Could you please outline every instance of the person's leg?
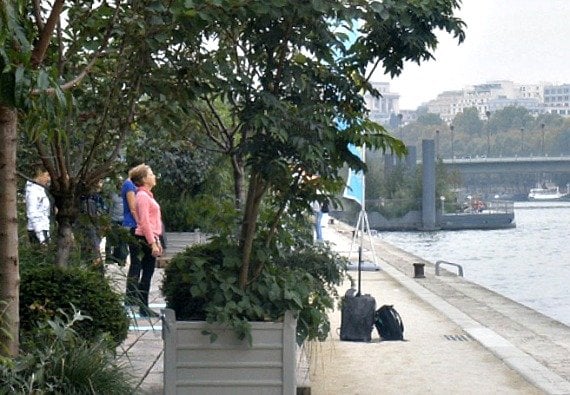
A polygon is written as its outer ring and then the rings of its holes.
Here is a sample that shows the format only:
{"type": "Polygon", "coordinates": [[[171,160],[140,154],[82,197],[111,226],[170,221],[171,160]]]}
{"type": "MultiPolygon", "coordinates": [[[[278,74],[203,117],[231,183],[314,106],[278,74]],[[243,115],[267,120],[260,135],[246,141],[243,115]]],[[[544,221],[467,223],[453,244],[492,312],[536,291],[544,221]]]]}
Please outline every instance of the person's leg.
{"type": "MultiPolygon", "coordinates": [[[[126,294],[125,303],[131,305],[138,305],[141,303],[141,299],[139,291],[139,284],[141,272],[141,261],[140,256],[141,250],[141,246],[138,239],[132,241],[128,244],[130,260],[130,263],[127,275],[126,294]]],[[[134,229],[131,229],[131,234],[134,238],[134,229]]]]}
{"type": "Polygon", "coordinates": [[[316,239],[317,241],[321,241],[323,240],[322,233],[321,220],[322,222],[322,212],[320,211],[318,211],[315,216],[315,221],[316,239]]]}
{"type": "Polygon", "coordinates": [[[39,240],[36,235],[34,231],[32,230],[28,230],[28,234],[29,240],[31,244],[40,244],[39,240]]]}
{"type": "Polygon", "coordinates": [[[141,279],[139,283],[139,291],[141,296],[142,304],[140,308],[140,314],[143,316],[156,316],[157,314],[150,310],[148,306],[149,304],[149,295],[152,278],[155,268],[156,262],[156,258],[152,255],[152,251],[150,247],[145,243],[141,245],[141,247],[144,254],[141,263],[142,274],[141,279]]]}

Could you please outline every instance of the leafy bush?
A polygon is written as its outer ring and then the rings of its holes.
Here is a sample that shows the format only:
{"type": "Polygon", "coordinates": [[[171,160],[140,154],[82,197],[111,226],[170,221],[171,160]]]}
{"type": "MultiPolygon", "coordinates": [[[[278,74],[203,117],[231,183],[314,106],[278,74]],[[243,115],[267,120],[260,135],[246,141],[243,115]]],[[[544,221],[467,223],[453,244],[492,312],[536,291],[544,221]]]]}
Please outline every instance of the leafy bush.
{"type": "Polygon", "coordinates": [[[347,275],[348,260],[330,249],[329,245],[323,244],[311,245],[307,244],[277,259],[276,264],[308,272],[313,277],[313,291],[310,298],[299,312],[297,331],[298,342],[304,339],[317,339],[324,342],[330,331],[330,324],[327,313],[334,308],[334,302],[340,298],[336,287],[341,285],[347,275]]]}
{"type": "Polygon", "coordinates": [[[208,233],[215,233],[222,227],[227,227],[227,224],[233,222],[230,217],[235,215],[234,204],[232,199],[218,199],[211,196],[203,195],[193,197],[186,196],[173,199],[164,199],[160,201],[161,205],[161,209],[168,231],[192,231],[197,228],[208,233]]]}
{"type": "Polygon", "coordinates": [[[84,321],[76,323],[76,330],[83,338],[95,340],[103,333],[108,333],[113,340],[114,345],[120,344],[126,337],[128,332],[129,320],[122,306],[122,296],[115,292],[104,277],[99,273],[78,267],[60,268],[50,265],[39,264],[35,266],[27,265],[21,269],[20,300],[20,312],[21,324],[20,329],[24,338],[26,333],[37,328],[40,323],[52,320],[61,315],[58,310],[71,314],[72,304],[84,314],[92,317],[93,321],[84,321]]]}
{"type": "Polygon", "coordinates": [[[0,365],[0,394],[45,394],[133,394],[135,388],[133,376],[128,373],[126,365],[121,364],[116,361],[112,352],[108,348],[105,340],[87,341],[83,339],[72,328],[87,318],[76,311],[71,319],[64,315],[66,322],[58,317],[43,324],[44,328],[36,333],[39,337],[26,344],[20,355],[9,364],[0,365]]]}
{"type": "Polygon", "coordinates": [[[178,320],[200,320],[227,325],[235,330],[239,338],[250,338],[250,321],[279,320],[287,310],[298,311],[297,341],[301,344],[304,340],[325,339],[330,329],[327,312],[334,307],[334,297],[337,296],[334,286],[340,284],[346,269],[346,261],[323,246],[315,249],[307,245],[304,249],[289,253],[279,258],[267,259],[264,267],[246,289],[241,289],[238,284],[238,278],[241,261],[237,246],[217,238],[208,244],[193,246],[178,254],[172,259],[166,269],[162,290],[165,297],[167,306],[175,311],[178,320]]]}

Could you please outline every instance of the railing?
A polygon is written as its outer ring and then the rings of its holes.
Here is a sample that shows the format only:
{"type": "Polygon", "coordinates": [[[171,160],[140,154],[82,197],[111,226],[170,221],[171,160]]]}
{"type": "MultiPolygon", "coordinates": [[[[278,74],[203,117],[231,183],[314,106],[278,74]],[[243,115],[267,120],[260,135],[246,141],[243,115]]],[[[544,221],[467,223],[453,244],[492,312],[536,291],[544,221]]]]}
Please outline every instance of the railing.
{"type": "Polygon", "coordinates": [[[462,266],[458,264],[441,260],[440,260],[436,262],[435,267],[435,275],[438,276],[440,275],[440,266],[443,264],[445,264],[457,267],[458,269],[458,276],[463,277],[464,275],[462,266]]]}

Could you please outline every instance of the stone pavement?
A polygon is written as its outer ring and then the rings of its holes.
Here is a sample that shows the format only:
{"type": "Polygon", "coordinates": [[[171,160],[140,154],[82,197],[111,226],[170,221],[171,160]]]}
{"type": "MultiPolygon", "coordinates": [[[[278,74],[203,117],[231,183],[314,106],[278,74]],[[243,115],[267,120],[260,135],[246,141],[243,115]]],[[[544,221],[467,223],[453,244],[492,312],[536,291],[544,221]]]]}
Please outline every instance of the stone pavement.
{"type": "MultiPolygon", "coordinates": [[[[362,272],[362,292],[375,296],[378,307],[384,304],[393,304],[403,318],[405,329],[405,341],[380,341],[375,331],[371,343],[344,342],[339,340],[340,314],[337,309],[331,314],[331,334],[326,342],[306,344],[303,348],[303,354],[310,362],[306,373],[312,394],[490,394],[570,394],[570,328],[450,273],[444,271],[443,276],[435,276],[432,264],[374,238],[374,248],[381,270],[362,272]],[[425,263],[425,278],[414,278],[413,263],[425,263]]],[[[138,394],[162,394],[163,356],[160,319],[134,318],[128,337],[120,351],[125,362],[131,365],[139,384],[138,394]]],[[[352,228],[338,223],[324,228],[324,236],[339,253],[351,255],[353,261],[358,255],[351,237],[352,228]]],[[[157,310],[165,305],[159,290],[164,269],[156,269],[151,292],[151,306],[157,310]]],[[[373,261],[369,237],[363,239],[364,261],[373,261]]],[[[351,284],[345,283],[340,291],[344,292],[351,284]]],[[[356,281],[357,273],[352,271],[351,275],[356,281]]],[[[176,243],[183,245],[183,238],[176,243]]],[[[174,233],[169,239],[178,237],[174,233]]]]}

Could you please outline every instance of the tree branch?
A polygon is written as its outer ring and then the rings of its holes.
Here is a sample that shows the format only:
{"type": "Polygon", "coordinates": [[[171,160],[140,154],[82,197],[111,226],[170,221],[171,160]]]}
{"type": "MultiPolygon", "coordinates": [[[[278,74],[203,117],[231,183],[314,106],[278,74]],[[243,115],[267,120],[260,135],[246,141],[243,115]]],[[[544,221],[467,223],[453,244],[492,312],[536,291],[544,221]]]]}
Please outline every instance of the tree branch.
{"type": "MultiPolygon", "coordinates": [[[[109,24],[101,45],[99,49],[94,54],[91,60],[81,72],[74,78],[70,81],[58,87],[63,91],[70,89],[80,84],[83,79],[88,75],[99,58],[105,51],[109,43],[112,33],[115,21],[118,16],[119,11],[119,7],[117,7],[113,16],[109,24]]],[[[39,90],[35,89],[30,92],[34,95],[37,95],[41,93],[48,94],[54,94],[56,90],[53,88],[49,88],[44,90],[39,90]]],[[[47,44],[41,57],[45,56],[45,52],[54,27],[51,27],[51,31],[47,37],[47,44]]],[[[42,33],[40,40],[44,39],[46,28],[42,33]]],[[[35,47],[33,57],[36,52],[36,48],[35,47]]],[[[56,0],[57,3],[63,0],[56,0]]],[[[43,57],[38,64],[39,65],[43,59],[43,57]]],[[[49,20],[46,26],[49,26],[49,20]]],[[[50,14],[50,20],[52,17],[50,14]]],[[[55,10],[55,3],[54,8],[55,10]]],[[[52,13],[53,15],[53,8],[52,13]]]]}
{"type": "MultiPolygon", "coordinates": [[[[40,36],[37,44],[32,51],[31,62],[34,67],[38,67],[42,63],[51,39],[52,34],[57,24],[64,5],[64,0],[55,0],[49,17],[44,27],[40,32],[40,36]]],[[[36,15],[36,17],[41,17],[40,15],[36,15]]],[[[38,24],[37,19],[35,24],[38,24]]],[[[36,8],[34,11],[38,11],[36,8]]]]}
{"type": "Polygon", "coordinates": [[[40,0],[34,0],[33,3],[33,12],[37,27],[39,32],[42,32],[44,29],[44,24],[41,15],[41,9],[40,0]]]}

